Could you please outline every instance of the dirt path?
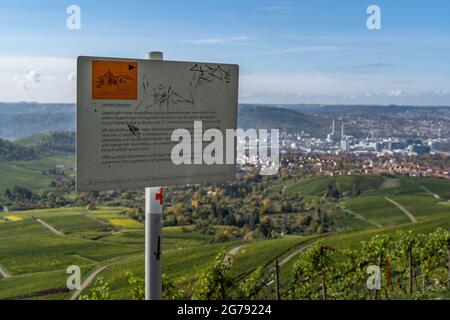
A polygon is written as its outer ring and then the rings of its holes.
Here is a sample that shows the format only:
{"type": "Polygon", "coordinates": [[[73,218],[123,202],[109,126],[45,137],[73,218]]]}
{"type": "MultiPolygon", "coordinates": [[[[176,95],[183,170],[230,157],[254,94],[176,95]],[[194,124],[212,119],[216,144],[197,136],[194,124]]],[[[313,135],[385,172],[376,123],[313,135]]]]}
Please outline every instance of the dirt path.
{"type": "Polygon", "coordinates": [[[225,257],[223,262],[231,264],[233,262],[234,258],[234,256],[244,247],[248,245],[246,244],[242,244],[244,245],[241,245],[234,247],[228,251],[225,257]]]}
{"type": "Polygon", "coordinates": [[[55,234],[56,234],[60,236],[64,236],[65,235],[61,232],[57,230],[53,227],[44,221],[39,218],[35,218],[36,221],[40,223],[45,227],[55,234]]]}
{"type": "Polygon", "coordinates": [[[313,241],[306,243],[302,244],[294,251],[287,256],[279,262],[279,266],[281,266],[287,263],[291,260],[297,255],[306,249],[311,245],[312,245],[314,241],[313,241]]]}
{"type": "Polygon", "coordinates": [[[11,275],[3,269],[2,268],[1,264],[0,267],[0,279],[2,278],[6,278],[11,277],[11,275]]]}
{"type": "Polygon", "coordinates": [[[374,222],[370,220],[369,220],[363,216],[343,206],[341,206],[342,210],[348,213],[356,218],[365,222],[369,224],[373,225],[377,227],[383,227],[381,224],[374,222]]]}
{"type": "Polygon", "coordinates": [[[97,269],[93,272],[85,279],[81,285],[81,288],[77,290],[70,296],[70,300],[77,300],[81,294],[94,280],[97,275],[109,266],[108,264],[97,269]]]}
{"type": "Polygon", "coordinates": [[[421,185],[418,185],[421,189],[433,196],[433,197],[437,199],[441,199],[441,198],[438,194],[434,193],[425,187],[421,185]]]}
{"type": "Polygon", "coordinates": [[[108,226],[110,225],[106,222],[102,220],[96,219],[96,218],[91,216],[90,214],[86,214],[85,217],[106,226],[108,226]]]}
{"type": "MultiPolygon", "coordinates": [[[[295,257],[300,253],[306,249],[314,243],[314,241],[306,241],[308,242],[302,244],[293,251],[279,262],[279,267],[280,267],[287,263],[295,257]]],[[[274,282],[274,280],[272,279],[265,284],[266,287],[272,285],[274,282]]],[[[274,266],[269,269],[269,273],[273,274],[275,270],[275,268],[274,266]]]]}
{"type": "Polygon", "coordinates": [[[417,221],[415,216],[411,214],[411,212],[405,208],[395,201],[387,197],[385,197],[385,199],[394,205],[404,213],[406,214],[411,221],[412,223],[416,223],[417,221]]]}

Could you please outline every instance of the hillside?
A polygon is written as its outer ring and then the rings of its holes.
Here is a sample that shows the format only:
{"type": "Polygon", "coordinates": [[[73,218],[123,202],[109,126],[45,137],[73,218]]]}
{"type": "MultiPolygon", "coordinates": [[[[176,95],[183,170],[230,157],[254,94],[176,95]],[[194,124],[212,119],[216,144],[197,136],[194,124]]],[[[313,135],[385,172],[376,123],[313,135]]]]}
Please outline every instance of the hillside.
{"type": "MultiPolygon", "coordinates": [[[[320,176],[303,179],[287,187],[284,193],[291,194],[300,194],[317,197],[326,195],[330,186],[335,186],[340,200],[335,204],[342,209],[345,214],[356,219],[369,223],[373,226],[388,226],[399,225],[426,219],[431,215],[449,214],[448,190],[450,190],[450,181],[426,178],[412,178],[403,177],[389,178],[381,176],[355,175],[357,176],[320,176]]],[[[345,221],[348,226],[350,226],[349,221],[345,221]]]]}
{"type": "Polygon", "coordinates": [[[297,105],[280,105],[279,107],[291,110],[307,113],[328,113],[334,116],[338,116],[343,114],[350,115],[377,115],[384,116],[390,114],[402,114],[413,113],[433,117],[437,117],[450,118],[450,106],[446,107],[438,107],[430,106],[424,107],[393,105],[386,106],[374,105],[325,105],[303,104],[299,104],[297,105]]]}
{"type": "Polygon", "coordinates": [[[18,139],[14,141],[14,144],[25,147],[33,147],[37,149],[41,155],[64,154],[75,154],[75,149],[76,137],[75,132],[49,132],[33,136],[18,139]]]}
{"type": "MultiPolygon", "coordinates": [[[[0,268],[7,277],[0,278],[0,299],[10,298],[31,299],[67,299],[72,294],[65,287],[67,276],[65,270],[68,265],[75,264],[81,266],[83,280],[103,266],[108,267],[99,275],[109,283],[112,299],[128,299],[132,298],[126,272],[130,272],[139,277],[144,277],[144,225],[120,214],[121,208],[101,207],[93,211],[82,208],[68,208],[0,213],[0,218],[6,218],[6,222],[0,220],[0,268]],[[53,227],[57,234],[40,220],[53,227]]],[[[413,235],[420,233],[428,234],[439,228],[449,229],[449,218],[444,214],[431,214],[417,223],[334,233],[310,237],[296,236],[287,236],[266,240],[241,240],[222,243],[213,243],[213,237],[195,232],[189,227],[166,227],[163,232],[164,242],[164,273],[176,290],[184,290],[189,296],[196,289],[199,277],[213,262],[216,255],[222,251],[235,252],[229,275],[234,285],[227,286],[227,295],[236,296],[240,283],[248,281],[259,268],[263,273],[263,278],[268,277],[267,284],[260,288],[259,298],[274,298],[273,266],[276,259],[280,260],[280,287],[284,299],[292,299],[289,295],[294,274],[300,258],[304,258],[304,252],[316,244],[324,244],[342,252],[336,259],[345,259],[347,252],[343,249],[360,250],[365,249],[361,241],[370,241],[376,235],[391,235],[390,255],[400,251],[396,250],[394,240],[399,237],[398,232],[411,230],[413,235]]],[[[354,272],[357,281],[348,282],[351,287],[358,286],[364,287],[367,277],[364,266],[359,272],[354,272]]],[[[431,277],[440,277],[446,274],[446,269],[439,265],[439,273],[432,273],[431,277]]],[[[346,299],[354,297],[345,295],[340,291],[330,291],[338,297],[346,299]]],[[[330,286],[339,287],[339,282],[330,282],[330,286]]],[[[395,291],[391,290],[389,294],[400,294],[401,290],[395,291]]],[[[337,263],[335,267],[347,267],[337,263]]],[[[364,294],[367,290],[361,290],[360,295],[364,294]]],[[[314,295],[308,299],[318,299],[314,295]]],[[[357,294],[356,289],[350,292],[357,294]]],[[[315,288],[304,286],[310,290],[315,288]]]]}
{"type": "Polygon", "coordinates": [[[298,111],[278,108],[269,106],[255,105],[245,105],[243,104],[239,106],[238,121],[238,127],[246,129],[250,128],[261,129],[259,128],[272,129],[279,129],[280,131],[293,132],[299,132],[303,131],[317,137],[324,137],[329,126],[329,121],[325,118],[318,117],[314,115],[308,114],[298,111]]]}
{"type": "MultiPolygon", "coordinates": [[[[75,104],[47,104],[25,103],[0,103],[0,138],[11,140],[44,134],[49,132],[66,131],[75,131],[76,115],[75,104]]],[[[240,104],[238,115],[238,126],[242,128],[256,128],[277,129],[297,132],[302,130],[313,135],[320,136],[324,136],[329,126],[329,120],[309,114],[294,110],[282,109],[269,106],[240,104]]],[[[26,141],[22,143],[26,146],[26,141]]]]}
{"type": "Polygon", "coordinates": [[[74,154],[75,152],[75,132],[51,132],[47,133],[20,139],[16,141],[12,142],[6,140],[0,139],[0,160],[13,161],[20,161],[35,160],[45,156],[55,155],[74,154]]]}
{"type": "MultiPolygon", "coordinates": [[[[295,132],[303,131],[317,137],[325,137],[329,130],[330,122],[332,117],[338,117],[343,114],[382,117],[389,115],[401,115],[412,114],[425,117],[438,117],[450,120],[450,107],[444,107],[383,106],[321,105],[270,105],[240,104],[238,112],[238,126],[245,129],[252,128],[280,129],[280,131],[295,132]]],[[[0,103],[0,138],[12,140],[41,134],[53,131],[75,131],[76,115],[76,109],[74,104],[48,104],[26,103],[0,103]]],[[[358,136],[359,131],[354,128],[348,128],[350,134],[358,136]]]]}
{"type": "MultiPolygon", "coordinates": [[[[274,298],[273,266],[276,259],[280,260],[280,284],[283,299],[319,299],[316,283],[298,289],[296,295],[290,296],[296,269],[306,256],[303,252],[321,243],[338,252],[332,266],[337,270],[358,259],[348,259],[347,251],[360,253],[364,246],[361,241],[370,242],[374,236],[391,235],[394,239],[399,231],[427,234],[439,228],[449,229],[450,219],[450,181],[433,178],[373,175],[356,175],[269,177],[261,178],[250,175],[241,176],[230,186],[209,185],[168,188],[165,192],[165,223],[163,239],[164,257],[164,272],[176,292],[181,289],[189,299],[197,289],[198,281],[220,252],[232,252],[234,256],[229,274],[234,285],[227,288],[227,297],[234,298],[239,297],[240,284],[254,278],[257,271],[270,277],[255,298],[274,298]],[[303,288],[311,290],[312,295],[302,295],[303,288]]],[[[110,286],[112,299],[132,299],[127,271],[142,278],[144,273],[144,225],[138,221],[139,210],[130,210],[143,205],[143,191],[106,192],[97,194],[76,194],[72,189],[63,187],[73,181],[74,169],[75,132],[44,132],[10,141],[0,140],[0,176],[0,201],[4,206],[0,215],[0,299],[67,299],[72,294],[65,287],[67,265],[80,265],[83,279],[104,267],[100,275],[110,286]],[[24,209],[13,206],[19,201],[5,195],[6,203],[1,198],[8,187],[14,193],[14,186],[24,187],[33,192],[32,204],[39,202],[41,210],[31,206],[24,209]]],[[[278,128],[282,130],[302,130],[317,135],[330,124],[323,123],[326,118],[311,113],[266,106],[240,105],[239,126],[245,128],[278,128]]],[[[354,298],[367,299],[365,265],[355,275],[358,281],[346,278],[347,273],[334,271],[330,275],[345,280],[361,293],[354,298]]],[[[330,297],[335,299],[354,297],[341,295],[340,282],[330,281],[330,297]]],[[[431,279],[443,279],[447,270],[439,264],[435,273],[429,275],[431,279]]],[[[388,253],[399,259],[397,244],[392,238],[388,253]]],[[[40,106],[30,105],[25,108],[31,114],[38,111],[40,106]]],[[[56,107],[60,115],[66,117],[63,107],[56,107]]],[[[397,287],[390,294],[401,294],[402,290],[397,287]]],[[[10,110],[8,116],[21,117],[10,110]]],[[[49,113],[52,109],[47,106],[42,109],[49,113]]],[[[96,286],[94,281],[85,293],[96,286]]],[[[374,263],[371,257],[363,263],[374,263]]],[[[397,268],[397,261],[393,260],[392,267],[397,268]]]]}
{"type": "Polygon", "coordinates": [[[75,131],[75,104],[48,104],[26,103],[0,103],[0,138],[11,140],[15,139],[53,131],[75,131]]]}
{"type": "Polygon", "coordinates": [[[76,161],[73,156],[58,155],[54,155],[50,156],[45,156],[35,160],[21,161],[14,161],[0,160],[0,170],[1,174],[0,179],[0,198],[7,188],[12,188],[15,186],[21,186],[35,191],[43,189],[48,189],[49,184],[55,177],[48,174],[43,174],[44,172],[48,172],[49,169],[62,168],[69,174],[71,174],[76,161]]]}
{"type": "Polygon", "coordinates": [[[36,149],[15,144],[10,142],[6,140],[0,139],[0,160],[14,161],[21,160],[30,160],[37,159],[38,153],[36,149]]]}

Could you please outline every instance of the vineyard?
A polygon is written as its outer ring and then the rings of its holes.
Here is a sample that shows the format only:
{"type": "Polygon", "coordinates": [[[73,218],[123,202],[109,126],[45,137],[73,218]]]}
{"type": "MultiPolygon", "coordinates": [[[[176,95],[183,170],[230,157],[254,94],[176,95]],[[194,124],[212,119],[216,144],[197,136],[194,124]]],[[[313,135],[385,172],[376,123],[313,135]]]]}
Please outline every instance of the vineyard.
{"type": "MultiPolygon", "coordinates": [[[[367,231],[358,234],[344,233],[314,238],[303,238],[288,237],[284,239],[240,243],[237,254],[230,254],[230,247],[221,249],[217,245],[213,251],[200,253],[195,264],[190,264],[193,272],[189,281],[177,281],[171,268],[165,268],[164,283],[164,299],[267,299],[308,300],[433,299],[449,299],[450,233],[446,228],[448,224],[439,219],[432,219],[411,228],[407,231],[387,228],[374,235],[367,231]],[[274,246],[278,246],[278,250],[269,250],[274,246]],[[332,245],[341,239],[338,245],[332,245]],[[209,256],[210,262],[204,259],[209,256]],[[212,255],[216,251],[214,260],[212,255]]],[[[135,268],[130,272],[122,265],[122,294],[126,294],[129,299],[143,299],[144,281],[139,270],[135,268]]],[[[116,281],[110,278],[113,272],[108,272],[84,298],[89,299],[109,299],[115,296],[116,281]],[[99,292],[103,292],[104,296],[99,298],[99,292]],[[111,292],[108,283],[112,283],[111,292]]],[[[185,250],[187,261],[181,265],[177,264],[180,268],[188,268],[193,250],[185,250]]],[[[171,256],[170,266],[175,256],[171,256]]],[[[113,269],[117,275],[119,269],[113,269]]]]}
{"type": "Polygon", "coordinates": [[[427,294],[430,290],[444,289],[450,285],[450,273],[448,269],[450,265],[450,233],[446,230],[440,228],[429,234],[415,234],[411,231],[398,233],[394,235],[377,235],[366,242],[362,242],[359,249],[351,249],[337,250],[330,246],[318,243],[306,250],[299,258],[294,267],[292,279],[287,297],[294,299],[388,299],[415,293],[427,294]]]}
{"type": "MultiPolygon", "coordinates": [[[[164,299],[278,299],[288,300],[405,299],[449,299],[448,281],[450,209],[448,198],[449,182],[435,179],[389,178],[378,176],[315,177],[293,181],[288,185],[279,181],[270,185],[264,195],[257,190],[245,199],[261,204],[260,224],[253,230],[249,229],[250,219],[243,228],[208,222],[185,224],[186,212],[205,217],[212,207],[213,197],[206,192],[199,201],[202,205],[192,203],[192,209],[175,205],[167,209],[166,217],[168,224],[163,230],[164,299]],[[341,193],[338,199],[327,195],[333,183],[341,193]],[[279,213],[279,208],[290,208],[289,212],[279,213]],[[171,226],[176,221],[181,225],[171,226]],[[412,222],[408,214],[415,218],[412,222]]],[[[73,294],[66,286],[68,265],[79,265],[83,282],[95,275],[78,298],[85,299],[142,299],[144,278],[144,224],[125,207],[98,204],[93,206],[27,210],[11,210],[0,213],[0,299],[70,299],[73,294]]],[[[192,190],[182,190],[176,197],[191,199],[192,190]]],[[[236,217],[245,217],[248,206],[240,208],[236,217]]],[[[233,199],[229,204],[239,208],[241,203],[233,199]]],[[[214,200],[223,206],[226,199],[214,200]]]]}

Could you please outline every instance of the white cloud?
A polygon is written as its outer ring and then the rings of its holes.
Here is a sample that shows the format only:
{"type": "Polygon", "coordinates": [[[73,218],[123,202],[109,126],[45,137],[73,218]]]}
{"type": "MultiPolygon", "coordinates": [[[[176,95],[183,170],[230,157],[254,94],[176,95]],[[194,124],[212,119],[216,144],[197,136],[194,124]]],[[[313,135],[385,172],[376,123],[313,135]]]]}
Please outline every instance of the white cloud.
{"type": "Polygon", "coordinates": [[[181,43],[192,44],[220,44],[232,42],[246,41],[251,39],[250,37],[246,36],[234,36],[236,37],[220,38],[206,38],[189,40],[185,40],[181,41],[181,43]]]}
{"type": "Polygon", "coordinates": [[[70,72],[67,76],[67,80],[70,81],[74,81],[76,78],[76,73],[74,72],[70,72]]]}
{"type": "Polygon", "coordinates": [[[450,94],[444,95],[450,83],[449,79],[433,77],[426,78],[397,75],[385,75],[342,73],[313,73],[295,74],[242,74],[240,78],[240,101],[244,103],[324,103],[328,104],[339,103],[390,104],[395,103],[416,105],[449,105],[450,94]]]}
{"type": "Polygon", "coordinates": [[[437,95],[450,95],[450,90],[445,90],[446,89],[442,90],[435,90],[434,94],[435,93],[437,95]]]}
{"type": "MultiPolygon", "coordinates": [[[[449,77],[429,76],[416,76],[396,74],[382,74],[345,72],[341,71],[333,73],[317,72],[284,74],[280,73],[240,73],[240,102],[260,103],[343,103],[388,104],[392,103],[418,105],[449,105],[450,97],[450,81],[449,77]]],[[[0,101],[72,102],[76,101],[76,72],[76,60],[67,58],[43,57],[0,57],[0,101]]]]}
{"type": "Polygon", "coordinates": [[[403,96],[406,94],[401,90],[391,90],[389,93],[389,95],[397,97],[403,96]]]}
{"type": "Polygon", "coordinates": [[[0,56],[0,88],[0,101],[26,101],[49,102],[75,102],[76,90],[74,81],[58,81],[61,79],[66,79],[68,74],[76,69],[76,59],[53,57],[40,57],[26,56],[20,57],[4,56],[0,56]]]}
{"type": "Polygon", "coordinates": [[[41,80],[41,75],[35,70],[28,70],[23,73],[15,75],[14,79],[16,82],[17,87],[23,90],[28,90],[36,88],[36,86],[41,80]]]}

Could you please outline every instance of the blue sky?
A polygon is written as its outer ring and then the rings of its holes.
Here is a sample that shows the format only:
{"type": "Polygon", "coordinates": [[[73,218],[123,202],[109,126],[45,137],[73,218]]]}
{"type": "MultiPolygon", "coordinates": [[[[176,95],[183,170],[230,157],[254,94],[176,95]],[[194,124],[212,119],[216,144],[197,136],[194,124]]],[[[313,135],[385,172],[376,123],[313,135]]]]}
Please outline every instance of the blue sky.
{"type": "Polygon", "coordinates": [[[334,0],[272,1],[203,0],[191,1],[102,1],[50,1],[0,1],[0,69],[1,101],[75,102],[75,58],[79,55],[89,55],[142,58],[146,50],[164,50],[166,60],[206,61],[234,63],[241,65],[240,101],[255,103],[313,103],[450,105],[450,2],[442,0],[426,1],[334,0]],[[366,27],[367,7],[374,4],[381,8],[381,30],[370,30],[366,27]],[[67,7],[72,4],[78,5],[81,10],[81,30],[67,30],[67,7]]]}

